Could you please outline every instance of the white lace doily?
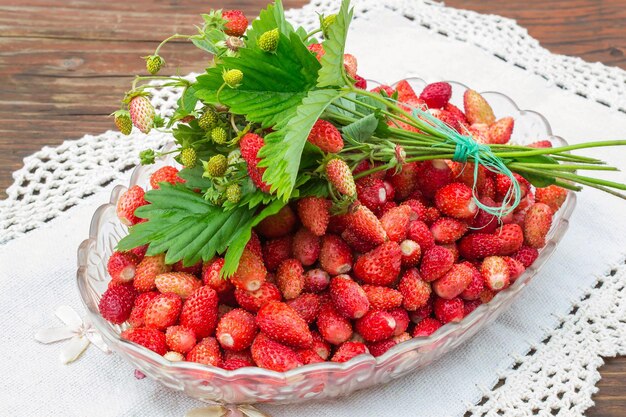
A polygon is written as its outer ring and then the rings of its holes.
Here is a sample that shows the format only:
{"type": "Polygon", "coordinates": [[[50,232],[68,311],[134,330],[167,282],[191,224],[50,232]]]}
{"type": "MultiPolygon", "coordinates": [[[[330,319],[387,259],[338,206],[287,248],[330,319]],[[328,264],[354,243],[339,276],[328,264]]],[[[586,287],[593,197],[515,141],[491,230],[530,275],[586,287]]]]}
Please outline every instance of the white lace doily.
{"type": "MultiPolygon", "coordinates": [[[[559,328],[545,330],[545,338],[542,342],[532,341],[530,350],[511,367],[501,370],[493,386],[482,387],[484,395],[477,404],[468,404],[468,416],[497,415],[505,411],[507,415],[545,414],[578,415],[593,404],[590,396],[596,391],[595,384],[600,376],[596,369],[603,363],[600,356],[626,355],[626,310],[624,282],[626,269],[623,259],[598,277],[597,286],[589,290],[581,300],[573,304],[572,311],[560,319],[559,328]]],[[[161,146],[168,140],[168,135],[155,133],[146,136],[136,131],[129,137],[110,131],[96,136],[88,135],[78,140],[68,141],[55,148],[46,147],[24,160],[24,167],[13,174],[15,183],[7,190],[8,198],[0,203],[0,244],[6,243],[63,215],[67,210],[108,185],[121,179],[138,161],[139,150],[161,146]]],[[[375,19],[381,11],[390,12],[404,17],[406,24],[426,28],[435,36],[441,36],[475,45],[506,62],[531,73],[539,75],[555,86],[606,106],[608,111],[626,112],[626,71],[585,62],[580,59],[551,54],[511,19],[448,8],[435,2],[404,0],[354,0],[356,20],[375,19]]],[[[301,9],[288,11],[289,19],[308,28],[317,24],[317,12],[330,12],[336,9],[337,1],[317,0],[301,9]]],[[[173,89],[155,90],[154,105],[162,115],[171,112],[177,97],[173,89]]]]}

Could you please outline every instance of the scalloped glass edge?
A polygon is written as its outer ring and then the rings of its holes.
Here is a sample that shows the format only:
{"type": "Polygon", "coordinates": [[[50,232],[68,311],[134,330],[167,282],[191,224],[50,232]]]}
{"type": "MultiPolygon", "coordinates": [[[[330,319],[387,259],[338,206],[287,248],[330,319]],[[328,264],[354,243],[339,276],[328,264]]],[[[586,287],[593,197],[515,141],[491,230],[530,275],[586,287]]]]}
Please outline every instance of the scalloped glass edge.
{"type": "MultiPolygon", "coordinates": [[[[118,184],[112,191],[109,202],[99,207],[94,213],[90,227],[89,238],[82,242],[78,250],[77,282],[82,301],[92,322],[110,348],[119,353],[147,375],[159,380],[171,388],[182,390],[188,395],[203,401],[237,403],[275,402],[286,403],[314,398],[326,398],[342,395],[399,377],[429,364],[468,340],[480,330],[498,317],[538,272],[552,254],[568,228],[569,220],[575,206],[576,196],[570,190],[563,205],[555,215],[545,248],[541,249],[538,258],[510,287],[500,292],[488,303],[482,304],[460,322],[446,324],[429,337],[415,338],[397,345],[378,357],[367,354],[358,356],[345,363],[327,362],[307,365],[282,373],[255,367],[242,368],[232,371],[191,362],[172,362],[145,348],[120,338],[119,334],[125,325],[115,326],[103,319],[98,312],[98,302],[104,287],[97,289],[92,285],[94,281],[103,282],[107,275],[103,260],[97,252],[97,241],[106,237],[101,234],[105,222],[118,221],[115,212],[116,201],[127,188],[118,184]],[[330,392],[327,385],[309,397],[305,393],[281,393],[275,398],[258,392],[239,395],[228,395],[229,390],[224,386],[219,387],[225,392],[219,394],[210,390],[205,394],[195,392],[184,383],[164,382],[162,376],[175,375],[179,372],[198,374],[198,380],[206,385],[210,380],[219,379],[226,383],[239,384],[250,378],[285,387],[294,382],[302,382],[303,378],[318,377],[323,374],[350,378],[351,372],[366,369],[376,378],[361,375],[356,386],[350,386],[347,390],[337,387],[336,393],[330,392]],[[415,367],[406,367],[396,374],[383,368],[392,366],[397,361],[406,360],[407,355],[413,356],[415,367]],[[101,262],[96,271],[89,267],[89,261],[94,255],[101,262]],[[430,358],[425,361],[417,360],[420,352],[430,353],[430,358]],[[386,378],[375,373],[380,370],[387,374],[386,378]]],[[[512,116],[516,122],[512,141],[523,143],[514,136],[520,131],[518,119],[530,118],[535,125],[541,128],[544,136],[531,138],[535,140],[550,140],[553,144],[562,145],[568,144],[564,139],[553,135],[548,121],[539,113],[529,110],[521,110],[512,99],[503,94],[489,91],[481,93],[493,107],[497,117],[512,116]]],[[[145,186],[150,172],[163,165],[176,163],[171,157],[150,166],[137,166],[132,173],[129,187],[137,184],[145,186]]],[[[467,87],[461,83],[449,81],[453,88],[452,103],[458,103],[467,87]]],[[[418,78],[406,78],[417,92],[428,83],[418,78]]],[[[340,378],[322,378],[331,387],[337,385],[340,378]]],[[[117,241],[115,237],[108,236],[107,242],[111,251],[117,241]]],[[[255,385],[255,390],[262,390],[262,385],[255,385]]]]}

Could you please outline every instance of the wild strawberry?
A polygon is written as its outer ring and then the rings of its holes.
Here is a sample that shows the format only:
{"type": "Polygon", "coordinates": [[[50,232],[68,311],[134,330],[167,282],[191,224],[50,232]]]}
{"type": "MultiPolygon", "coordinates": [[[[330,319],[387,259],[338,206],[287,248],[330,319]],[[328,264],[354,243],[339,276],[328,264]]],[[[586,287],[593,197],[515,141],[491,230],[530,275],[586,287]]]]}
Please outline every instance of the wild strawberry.
{"type": "Polygon", "coordinates": [[[399,244],[392,241],[388,241],[358,258],[354,266],[354,272],[356,277],[368,284],[387,286],[392,284],[397,278],[400,272],[402,253],[399,244]]]}
{"type": "Polygon", "coordinates": [[[522,229],[519,225],[513,223],[511,224],[506,224],[501,227],[499,231],[494,232],[500,241],[500,248],[499,255],[509,255],[514,253],[518,251],[522,246],[524,242],[524,237],[522,229]]]}
{"type": "Polygon", "coordinates": [[[129,252],[136,256],[139,263],[144,258],[148,248],[148,245],[144,245],[131,249],[129,252]]]}
{"type": "Polygon", "coordinates": [[[222,363],[221,368],[227,370],[234,370],[239,369],[245,367],[250,367],[255,366],[253,362],[254,361],[248,361],[241,359],[231,358],[233,359],[225,359],[222,363]]]}
{"type": "Polygon", "coordinates": [[[316,236],[323,236],[326,232],[330,218],[330,210],[332,203],[327,199],[319,197],[305,197],[297,201],[297,211],[302,224],[316,236]]]}
{"type": "Polygon", "coordinates": [[[449,184],[453,179],[452,171],[446,162],[442,160],[423,161],[418,177],[417,175],[417,181],[419,189],[426,198],[433,198],[437,192],[439,190],[449,184]]]}
{"type": "Polygon", "coordinates": [[[442,324],[446,324],[450,322],[457,322],[461,321],[464,316],[464,305],[463,301],[459,298],[454,298],[449,300],[437,297],[434,302],[433,308],[435,316],[442,324]]]}
{"type": "Polygon", "coordinates": [[[306,228],[300,228],[293,237],[291,250],[293,257],[299,261],[305,266],[311,266],[316,262],[319,256],[321,248],[321,239],[306,228]]]}
{"type": "Polygon", "coordinates": [[[157,275],[171,271],[171,266],[165,264],[165,254],[161,254],[154,256],[145,256],[143,260],[137,265],[133,282],[134,288],[141,292],[150,291],[156,288],[155,281],[157,275]]]}
{"type": "Polygon", "coordinates": [[[478,299],[480,295],[484,288],[484,279],[482,275],[478,269],[468,261],[462,263],[470,268],[472,272],[471,282],[459,296],[465,300],[474,300],[478,299]]]}
{"type": "Polygon", "coordinates": [[[495,121],[495,116],[491,107],[481,95],[473,90],[469,89],[464,92],[464,104],[465,114],[468,120],[471,124],[478,123],[484,123],[491,126],[495,121]]]}
{"type": "Polygon", "coordinates": [[[340,214],[332,215],[330,218],[327,230],[327,233],[337,234],[339,235],[347,228],[349,220],[349,216],[346,212],[345,214],[340,214]]]}
{"type": "MultiPolygon", "coordinates": [[[[353,175],[357,175],[367,171],[369,171],[382,165],[380,162],[372,162],[367,159],[364,159],[359,162],[353,171],[353,175]]],[[[386,171],[381,170],[368,174],[365,178],[372,178],[377,179],[384,180],[387,174],[386,171]]]]}
{"type": "Polygon", "coordinates": [[[296,351],[297,356],[301,363],[305,365],[315,363],[321,363],[325,361],[314,349],[311,348],[307,349],[300,349],[296,351]]]}
{"type": "Polygon", "coordinates": [[[369,342],[374,342],[386,339],[393,335],[396,325],[395,319],[392,314],[386,311],[376,310],[371,310],[356,321],[355,328],[363,338],[365,340],[369,342]]]}
{"type": "Polygon", "coordinates": [[[382,341],[369,343],[366,344],[370,354],[376,357],[381,356],[397,344],[410,339],[411,337],[408,333],[404,333],[404,334],[400,336],[396,336],[382,341]]]}
{"type": "Polygon", "coordinates": [[[351,321],[339,313],[335,308],[332,303],[326,303],[320,307],[320,310],[316,321],[319,332],[325,341],[334,345],[338,345],[350,339],[353,333],[351,321]]]}
{"type": "Polygon", "coordinates": [[[409,316],[406,310],[400,307],[392,309],[388,311],[394,319],[396,324],[394,329],[393,336],[398,336],[404,333],[408,328],[410,321],[409,316]]]}
{"type": "Polygon", "coordinates": [[[385,189],[386,199],[386,203],[384,204],[392,203],[395,198],[395,189],[391,183],[389,181],[385,180],[383,183],[385,189]]]}
{"type": "Polygon", "coordinates": [[[326,174],[329,181],[337,190],[340,193],[350,197],[356,195],[356,186],[350,169],[346,162],[340,159],[336,158],[329,161],[326,166],[326,174]]]}
{"type": "MultiPolygon", "coordinates": [[[[496,196],[499,201],[503,200],[507,193],[512,193],[511,186],[512,188],[512,183],[511,178],[505,175],[501,174],[497,174],[495,179],[496,183],[496,196]]],[[[517,173],[513,173],[514,177],[517,181],[520,187],[521,195],[522,198],[526,196],[530,188],[530,185],[528,181],[517,173]]]]}
{"type": "Polygon", "coordinates": [[[154,124],[155,114],[155,110],[147,96],[138,95],[129,100],[128,107],[130,118],[134,126],[138,128],[141,132],[146,134],[149,133],[154,124]]]}
{"type": "Polygon", "coordinates": [[[126,136],[130,134],[132,131],[133,124],[131,120],[129,112],[126,110],[118,110],[111,115],[114,116],[114,122],[119,131],[126,136]]]}
{"type": "Polygon", "coordinates": [[[208,131],[217,126],[219,119],[219,117],[217,112],[212,106],[208,106],[203,109],[203,113],[198,119],[198,123],[201,129],[205,131],[208,131]]]}
{"type": "Polygon", "coordinates": [[[319,356],[325,360],[329,358],[331,351],[331,345],[326,341],[324,339],[318,331],[312,331],[313,339],[313,344],[312,348],[319,356]]]}
{"type": "Polygon", "coordinates": [[[367,88],[367,80],[359,75],[357,74],[354,75],[355,82],[354,86],[359,89],[366,90],[367,88]]]}
{"type": "Polygon", "coordinates": [[[535,203],[526,212],[524,224],[524,237],[526,245],[535,248],[540,248],[545,246],[545,240],[552,224],[553,211],[547,204],[541,203],[535,203]]]}
{"type": "Polygon", "coordinates": [[[409,225],[408,234],[409,239],[418,243],[421,249],[422,253],[431,248],[435,245],[434,238],[428,226],[422,221],[417,220],[415,221],[411,221],[409,225]]]}
{"type": "Polygon", "coordinates": [[[415,101],[418,99],[417,95],[407,80],[401,80],[396,84],[395,88],[398,94],[398,101],[405,103],[408,102],[415,101]]]}
{"type": "Polygon", "coordinates": [[[139,262],[138,258],[130,252],[122,252],[114,251],[107,262],[107,270],[113,281],[117,283],[124,283],[132,280],[135,274],[136,267],[139,262]]]}
{"type": "Polygon", "coordinates": [[[475,233],[466,236],[461,239],[458,244],[458,248],[461,256],[466,259],[472,260],[475,259],[481,259],[488,256],[498,255],[501,251],[502,242],[498,236],[494,234],[475,233]]]}
{"type": "Polygon", "coordinates": [[[260,257],[262,257],[262,249],[260,240],[255,230],[251,231],[251,236],[249,240],[246,245],[246,249],[250,250],[251,252],[260,257]]]}
{"type": "Polygon", "coordinates": [[[444,107],[444,110],[448,112],[456,121],[457,130],[461,133],[465,133],[467,127],[469,127],[469,123],[464,113],[457,107],[451,103],[447,103],[444,107]]]}
{"type": "Polygon", "coordinates": [[[365,206],[357,202],[351,206],[350,210],[349,227],[357,237],[376,245],[383,243],[386,239],[386,233],[378,218],[365,206]]]}
{"type": "Polygon", "coordinates": [[[172,271],[177,272],[182,272],[193,275],[198,276],[201,274],[203,264],[202,261],[198,261],[198,262],[194,264],[189,266],[185,266],[183,260],[181,260],[172,265],[172,271]]]}
{"type": "Polygon", "coordinates": [[[456,243],[450,243],[448,244],[443,244],[439,245],[441,246],[449,251],[453,256],[454,262],[456,263],[460,257],[460,256],[456,243]]]}
{"type": "Polygon", "coordinates": [[[349,54],[344,54],[344,58],[343,61],[346,72],[351,78],[355,78],[357,70],[358,64],[357,65],[357,60],[353,55],[349,54]]]}
{"type": "Polygon", "coordinates": [[[304,275],[304,291],[308,292],[317,293],[324,291],[328,286],[330,281],[330,277],[328,273],[321,268],[308,270],[304,275]]]}
{"type": "Polygon", "coordinates": [[[180,297],[173,293],[164,293],[154,298],[148,305],[144,313],[144,323],[146,327],[155,328],[159,330],[163,330],[175,324],[178,319],[182,306],[182,301],[180,297]]]}
{"type": "Polygon", "coordinates": [[[432,288],[439,297],[446,299],[451,299],[460,295],[469,285],[472,282],[473,274],[472,268],[463,263],[459,263],[452,266],[452,267],[445,275],[433,282],[432,288]]]}
{"type": "Polygon", "coordinates": [[[130,285],[116,285],[114,286],[110,286],[103,294],[99,304],[99,311],[103,318],[112,323],[116,324],[120,324],[128,320],[131,314],[137,293],[130,285]]]}
{"type": "Polygon", "coordinates": [[[257,188],[264,192],[269,193],[270,191],[270,186],[262,180],[262,178],[266,168],[257,166],[260,161],[258,157],[258,152],[264,145],[264,139],[260,136],[253,133],[247,133],[240,139],[239,143],[242,157],[247,162],[247,169],[249,176],[257,188]]]}
{"type": "Polygon", "coordinates": [[[370,306],[367,295],[361,286],[350,278],[348,275],[340,275],[333,278],[330,283],[330,292],[331,298],[338,312],[351,319],[357,319],[363,316],[369,310],[370,306]]]}
{"type": "Polygon", "coordinates": [[[528,145],[529,147],[538,148],[549,148],[553,147],[552,143],[548,140],[542,140],[540,141],[534,142],[528,145]]]}
{"type": "Polygon", "coordinates": [[[429,108],[439,109],[444,107],[450,99],[452,94],[452,89],[450,84],[446,82],[435,82],[437,83],[428,84],[424,89],[420,95],[419,98],[425,102],[429,108]]]}
{"type": "Polygon", "coordinates": [[[433,313],[433,304],[435,296],[432,294],[424,305],[420,307],[413,311],[408,311],[410,319],[413,323],[417,323],[423,319],[432,315],[433,313]]]}
{"type": "Polygon", "coordinates": [[[207,176],[210,178],[220,178],[224,176],[228,167],[228,161],[226,156],[222,154],[217,154],[210,157],[208,161],[204,165],[204,171],[203,176],[207,176]]]}
{"type": "Polygon", "coordinates": [[[514,126],[514,119],[511,117],[507,117],[500,119],[494,123],[489,127],[488,134],[489,144],[506,144],[510,140],[514,126]]]}
{"type": "Polygon", "coordinates": [[[268,271],[272,271],[273,272],[277,270],[279,265],[285,260],[290,258],[292,254],[292,244],[293,238],[289,235],[279,238],[268,240],[262,245],[263,261],[268,271]]]}
{"type": "Polygon", "coordinates": [[[510,279],[511,283],[515,282],[523,273],[526,269],[522,263],[516,259],[512,258],[508,256],[502,258],[506,261],[509,272],[510,279]]]}
{"type": "Polygon", "coordinates": [[[423,253],[420,268],[420,274],[425,281],[430,282],[440,278],[450,270],[454,263],[454,258],[451,252],[440,246],[434,246],[423,253]]]}
{"type": "Polygon", "coordinates": [[[335,235],[328,234],[322,237],[322,244],[319,257],[320,265],[323,269],[331,275],[339,275],[349,272],[352,268],[352,256],[351,251],[347,244],[342,239],[335,235]]]}
{"type": "Polygon", "coordinates": [[[130,316],[128,319],[129,324],[133,327],[140,327],[144,326],[144,314],[147,307],[153,299],[157,297],[160,293],[154,291],[139,293],[135,299],[130,316]]]}
{"type": "Polygon", "coordinates": [[[443,213],[451,217],[459,219],[468,219],[473,217],[476,213],[478,209],[473,198],[472,189],[464,184],[460,183],[452,183],[445,186],[436,192],[435,201],[438,209],[443,213]]]}
{"type": "Polygon", "coordinates": [[[402,306],[409,311],[414,311],[428,303],[431,292],[431,287],[428,282],[424,281],[416,269],[412,268],[405,271],[399,283],[398,288],[403,297],[402,306]]]}
{"type": "Polygon", "coordinates": [[[534,248],[527,246],[522,246],[512,257],[517,260],[521,262],[524,267],[528,268],[535,261],[538,256],[538,250],[534,248]]]}
{"type": "Polygon", "coordinates": [[[279,372],[284,372],[303,365],[296,353],[293,349],[269,338],[261,332],[255,339],[251,347],[252,356],[257,366],[263,368],[279,372]]]}
{"type": "Polygon", "coordinates": [[[182,183],[185,181],[179,177],[178,174],[179,171],[174,167],[170,166],[164,166],[153,173],[150,177],[150,184],[153,189],[158,189],[160,185],[159,184],[167,182],[171,184],[182,183]]]}
{"type": "MultiPolygon", "coordinates": [[[[228,133],[224,127],[220,126],[216,126],[210,129],[210,137],[212,141],[216,144],[221,145],[226,143],[229,138],[228,133]]],[[[262,176],[260,169],[255,169],[257,164],[252,164],[252,171],[260,176],[262,176]]],[[[221,173],[220,175],[212,174],[208,168],[205,169],[209,175],[218,177],[222,175],[221,173]]],[[[259,189],[261,187],[255,182],[255,183],[259,189]]],[[[228,158],[224,162],[228,163],[228,158]]],[[[254,183],[255,178],[252,178],[254,183]]],[[[249,165],[249,172],[251,169],[249,165]]],[[[208,161],[210,162],[213,157],[208,161]]]]}
{"type": "Polygon", "coordinates": [[[185,358],[183,354],[173,351],[168,351],[163,356],[163,358],[171,362],[180,362],[185,360],[185,358]]]}
{"type": "Polygon", "coordinates": [[[123,193],[117,203],[116,209],[117,215],[123,225],[130,226],[139,223],[142,219],[135,216],[135,210],[139,207],[149,203],[144,198],[145,192],[139,185],[133,186],[123,193]]]}
{"type": "Polygon", "coordinates": [[[401,205],[390,210],[381,217],[380,222],[388,237],[391,241],[401,242],[406,238],[408,231],[410,221],[410,217],[413,211],[409,205],[401,205]]]}
{"type": "Polygon", "coordinates": [[[314,322],[316,318],[319,311],[320,305],[320,297],[316,294],[306,293],[286,302],[294,311],[300,315],[307,324],[314,322]]]}
{"type": "Polygon", "coordinates": [[[130,328],[121,332],[121,337],[124,339],[142,346],[155,352],[160,355],[163,355],[167,352],[166,337],[164,333],[158,330],[150,328],[130,328]]]}
{"type": "Polygon", "coordinates": [[[196,335],[192,330],[183,326],[169,326],[165,332],[167,345],[170,350],[183,354],[185,354],[191,350],[196,344],[196,335]]]}
{"type": "Polygon", "coordinates": [[[414,192],[418,185],[419,178],[420,166],[417,162],[403,164],[400,172],[389,175],[387,179],[394,189],[395,199],[398,200],[404,200],[410,196],[414,192]]]}
{"type": "Polygon", "coordinates": [[[401,306],[403,299],[402,293],[399,291],[388,287],[369,285],[363,285],[362,289],[365,293],[369,302],[370,308],[378,310],[391,310],[401,306]]]}
{"type": "Polygon", "coordinates": [[[480,299],[475,299],[477,300],[465,300],[464,303],[464,315],[465,317],[472,313],[475,309],[479,307],[482,303],[480,299]]]}
{"type": "Polygon", "coordinates": [[[169,272],[157,275],[155,279],[155,284],[158,290],[162,293],[175,293],[183,299],[188,298],[192,293],[202,285],[202,282],[193,275],[181,272],[169,272]]]}
{"type": "Polygon", "coordinates": [[[243,308],[251,312],[255,313],[262,307],[270,301],[280,301],[282,297],[280,291],[276,285],[265,281],[257,291],[248,291],[240,289],[235,289],[235,297],[239,305],[243,308]]]}
{"type": "Polygon", "coordinates": [[[256,227],[256,232],[268,239],[272,239],[285,236],[292,232],[297,221],[296,215],[290,206],[284,206],[279,212],[262,220],[256,227]]]}
{"type": "Polygon", "coordinates": [[[356,182],[357,192],[357,197],[360,202],[369,209],[376,212],[387,200],[386,189],[382,179],[371,176],[367,176],[360,179],[356,182]]]}
{"type": "Polygon", "coordinates": [[[344,145],[341,134],[337,128],[331,123],[322,119],[318,119],[313,126],[310,132],[307,141],[320,148],[323,152],[330,153],[337,153],[341,151],[344,145]]]}
{"type": "Polygon", "coordinates": [[[286,259],[279,265],[276,275],[276,283],[281,292],[281,293],[286,300],[290,300],[299,296],[303,289],[304,285],[304,270],[302,264],[297,259],[286,259]]]}
{"type": "Polygon", "coordinates": [[[280,38],[280,34],[278,28],[274,28],[261,34],[257,40],[257,45],[262,51],[267,52],[275,52],[278,46],[278,43],[280,38]]]}
{"type": "Polygon", "coordinates": [[[217,257],[210,261],[205,263],[202,268],[202,280],[204,284],[214,289],[218,293],[226,291],[232,287],[232,283],[228,280],[223,278],[220,276],[221,270],[225,262],[223,258],[217,257]]]}
{"type": "Polygon", "coordinates": [[[307,348],[312,346],[312,336],[307,324],[298,314],[296,311],[284,303],[276,301],[270,301],[258,311],[256,319],[258,325],[262,332],[274,340],[296,348],[307,348]]]}
{"type": "Polygon", "coordinates": [[[391,86],[385,85],[381,85],[369,90],[372,92],[376,93],[380,93],[384,91],[387,97],[391,97],[395,91],[391,86]]]}
{"type": "Polygon", "coordinates": [[[245,310],[241,309],[235,309],[225,314],[219,321],[216,330],[216,338],[220,345],[227,350],[240,351],[250,347],[257,333],[257,325],[254,316],[245,310]]]}
{"type": "Polygon", "coordinates": [[[324,49],[321,43],[313,43],[315,44],[308,45],[307,48],[310,51],[315,55],[319,62],[325,53],[324,49]]]}
{"type": "Polygon", "coordinates": [[[182,165],[186,168],[192,169],[196,166],[198,161],[196,149],[189,147],[182,149],[180,156],[180,160],[182,165]]]}
{"type": "Polygon", "coordinates": [[[486,177],[483,185],[481,189],[479,190],[481,199],[487,197],[493,200],[496,198],[496,186],[495,181],[493,177],[489,176],[490,177],[486,177]]]}
{"type": "Polygon", "coordinates": [[[482,263],[480,270],[487,287],[492,290],[497,291],[507,287],[510,283],[510,275],[507,263],[502,257],[496,256],[485,257],[482,263]]]}
{"type": "Polygon", "coordinates": [[[368,349],[364,343],[358,342],[349,341],[340,345],[339,347],[331,359],[332,362],[336,362],[341,363],[346,362],[355,357],[359,355],[369,353],[368,349]]]}
{"type": "Polygon", "coordinates": [[[485,287],[483,291],[481,293],[479,299],[482,303],[489,303],[495,296],[496,292],[486,287],[485,287]]]}
{"type": "Polygon", "coordinates": [[[414,337],[427,337],[431,335],[441,327],[442,323],[438,320],[434,318],[426,317],[417,324],[413,330],[412,335],[414,337]]]}
{"type": "Polygon", "coordinates": [[[223,10],[222,13],[222,18],[227,21],[224,25],[224,31],[227,35],[232,36],[240,37],[244,35],[247,29],[248,25],[248,21],[247,19],[241,10],[223,10]]]}
{"type": "Polygon", "coordinates": [[[266,269],[261,258],[257,256],[245,248],[240,258],[238,267],[236,271],[230,279],[233,284],[239,289],[250,291],[254,291],[260,288],[265,280],[267,273],[266,269]]]}
{"type": "Polygon", "coordinates": [[[217,323],[218,303],[218,297],[216,292],[211,288],[207,286],[203,286],[197,290],[187,298],[183,304],[180,315],[179,324],[193,330],[197,337],[202,338],[208,336],[213,335],[217,323]]]}
{"type": "Polygon", "coordinates": [[[456,219],[443,217],[437,220],[431,225],[430,229],[436,243],[443,244],[452,243],[460,239],[466,232],[468,228],[466,223],[456,219]]]}
{"type": "Polygon", "coordinates": [[[347,228],[341,234],[341,238],[356,252],[360,253],[364,253],[368,252],[373,249],[378,245],[369,241],[363,239],[356,234],[351,228],[347,228]]]}
{"type": "Polygon", "coordinates": [[[544,188],[537,188],[535,192],[535,201],[538,203],[542,203],[548,205],[551,209],[554,212],[558,211],[561,206],[564,202],[567,196],[567,190],[561,187],[555,185],[551,185],[544,188]]]}
{"type": "MultiPolygon", "coordinates": [[[[475,230],[483,234],[490,234],[496,232],[499,226],[499,222],[496,216],[485,211],[481,209],[479,209],[475,217],[471,220],[470,227],[475,230]]],[[[494,200],[488,197],[481,197],[480,199],[481,203],[491,207],[496,207],[496,204],[494,200]]]]}
{"type": "Polygon", "coordinates": [[[185,359],[190,362],[194,362],[212,366],[219,367],[222,365],[222,357],[218,342],[214,337],[205,337],[188,352],[185,359]]]}
{"type": "Polygon", "coordinates": [[[402,255],[401,261],[401,265],[406,268],[415,266],[419,263],[421,256],[421,249],[418,243],[412,240],[407,239],[400,243],[400,247],[402,255]]]}

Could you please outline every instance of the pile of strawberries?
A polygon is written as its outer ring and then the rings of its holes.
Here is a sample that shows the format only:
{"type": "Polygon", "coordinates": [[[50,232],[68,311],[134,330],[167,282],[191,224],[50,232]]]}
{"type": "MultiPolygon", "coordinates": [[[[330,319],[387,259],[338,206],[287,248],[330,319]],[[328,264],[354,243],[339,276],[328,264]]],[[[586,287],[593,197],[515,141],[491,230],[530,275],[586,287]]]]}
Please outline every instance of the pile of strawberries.
{"type": "MultiPolygon", "coordinates": [[[[157,352],[172,361],[192,361],[232,370],[252,365],[281,372],[322,361],[344,362],[360,354],[381,355],[395,345],[415,337],[428,337],[444,324],[459,321],[513,283],[534,262],[550,228],[554,214],[565,200],[566,190],[555,186],[535,190],[524,178],[517,176],[523,199],[514,212],[499,220],[478,207],[471,192],[475,181],[479,200],[487,206],[498,206],[511,187],[511,179],[479,167],[476,180],[473,165],[439,160],[404,164],[401,171],[378,171],[360,178],[358,174],[374,167],[367,161],[335,178],[327,166],[328,178],[342,194],[356,193],[356,199],[346,214],[331,214],[331,201],[321,197],[307,197],[292,202],[276,214],[263,220],[256,228],[242,256],[236,273],[226,281],[219,276],[224,260],[220,257],[189,267],[165,264],[165,255],[145,256],[146,247],[112,254],[107,265],[112,280],[99,305],[103,318],[118,325],[127,322],[130,327],[121,333],[123,338],[157,352]]],[[[463,126],[482,143],[506,143],[512,134],[513,118],[496,119],[482,96],[469,89],[465,94],[465,113],[450,103],[451,88],[447,83],[430,84],[418,97],[405,81],[394,89],[385,86],[377,88],[412,106],[425,104],[433,114],[452,126],[463,126]]],[[[140,221],[133,211],[145,203],[143,189],[134,185],[119,199],[118,217],[129,226],[140,221]]],[[[338,147],[341,136],[331,123],[319,121],[308,140],[318,147],[338,147]]],[[[242,153],[259,188],[264,187],[255,163],[262,139],[255,135],[242,139],[242,153]]],[[[151,187],[158,188],[160,182],[182,182],[175,167],[162,167],[151,176],[151,187]]]]}

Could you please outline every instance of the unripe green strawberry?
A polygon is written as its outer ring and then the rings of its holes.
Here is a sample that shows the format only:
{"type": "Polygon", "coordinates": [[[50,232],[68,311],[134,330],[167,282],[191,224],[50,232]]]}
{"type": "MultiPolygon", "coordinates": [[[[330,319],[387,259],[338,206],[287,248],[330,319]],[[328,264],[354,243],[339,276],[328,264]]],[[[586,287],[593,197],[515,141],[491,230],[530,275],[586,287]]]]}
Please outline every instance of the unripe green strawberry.
{"type": "Polygon", "coordinates": [[[218,117],[217,113],[214,109],[210,107],[206,107],[203,113],[198,120],[199,127],[206,131],[212,129],[216,125],[218,121],[218,117]]]}
{"type": "Polygon", "coordinates": [[[237,69],[231,69],[223,72],[223,79],[226,84],[227,85],[232,88],[237,88],[241,83],[243,79],[243,72],[237,69]]]}
{"type": "Polygon", "coordinates": [[[226,190],[226,194],[227,200],[231,203],[235,204],[239,202],[241,198],[241,187],[237,184],[232,184],[228,186],[226,190]]]}
{"type": "Polygon", "coordinates": [[[277,28],[269,31],[264,32],[258,39],[257,43],[259,47],[262,51],[269,52],[274,52],[277,48],[280,36],[279,32],[277,28]]]}
{"type": "Polygon", "coordinates": [[[145,57],[146,61],[146,68],[149,73],[153,75],[157,74],[165,63],[165,61],[161,56],[157,55],[153,55],[145,57]]]}
{"type": "Polygon", "coordinates": [[[197,162],[197,155],[196,151],[192,148],[184,148],[181,152],[181,164],[187,168],[193,168],[196,166],[197,162]]]}
{"type": "Polygon", "coordinates": [[[227,168],[227,157],[221,154],[217,154],[210,158],[208,162],[206,162],[204,167],[205,169],[205,174],[212,178],[219,177],[223,176],[227,168]]]}
{"type": "Polygon", "coordinates": [[[226,131],[223,127],[218,126],[218,127],[213,128],[211,131],[211,137],[213,141],[217,144],[224,144],[228,139],[228,135],[226,131]]]}
{"type": "Polygon", "coordinates": [[[336,158],[328,162],[326,169],[326,175],[333,186],[342,194],[349,196],[354,196],[356,193],[356,186],[350,169],[346,162],[340,159],[336,158]]]}
{"type": "Polygon", "coordinates": [[[144,133],[149,133],[153,125],[155,116],[155,110],[147,96],[139,95],[131,99],[128,105],[130,118],[134,126],[144,133]]]}
{"type": "Polygon", "coordinates": [[[125,110],[119,110],[113,113],[114,118],[114,122],[116,126],[121,133],[125,135],[129,135],[131,133],[133,125],[130,116],[129,112],[125,110]]]}

